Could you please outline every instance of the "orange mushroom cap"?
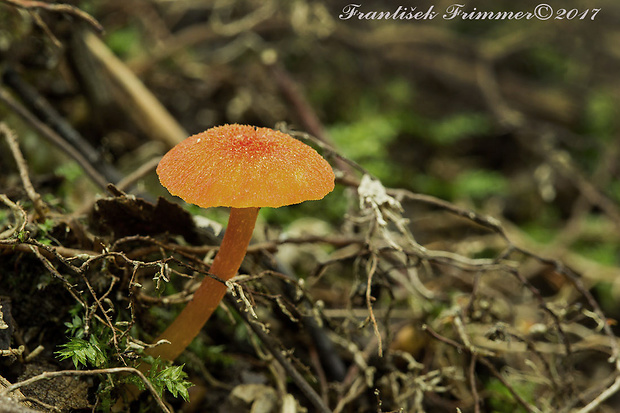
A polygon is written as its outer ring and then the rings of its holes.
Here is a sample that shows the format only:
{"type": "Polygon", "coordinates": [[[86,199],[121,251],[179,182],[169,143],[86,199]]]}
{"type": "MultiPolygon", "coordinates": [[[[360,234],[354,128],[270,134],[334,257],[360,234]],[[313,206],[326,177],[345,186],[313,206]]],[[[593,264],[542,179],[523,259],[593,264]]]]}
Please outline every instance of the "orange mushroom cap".
{"type": "Polygon", "coordinates": [[[203,207],[224,206],[239,208],[256,207],[277,207],[320,199],[333,190],[335,177],[332,168],[314,149],[284,133],[267,128],[258,128],[246,125],[231,124],[212,128],[204,132],[189,137],[171,149],[162,159],[156,169],[160,182],[172,194],[178,196],[187,202],[203,207]]]}

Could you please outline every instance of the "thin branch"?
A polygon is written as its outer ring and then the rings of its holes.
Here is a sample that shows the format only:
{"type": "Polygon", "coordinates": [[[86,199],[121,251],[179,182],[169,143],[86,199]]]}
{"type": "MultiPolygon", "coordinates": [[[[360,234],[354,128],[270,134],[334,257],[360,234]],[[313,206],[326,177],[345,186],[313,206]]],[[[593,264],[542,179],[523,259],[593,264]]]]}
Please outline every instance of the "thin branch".
{"type": "Polygon", "coordinates": [[[317,412],[326,413],[332,412],[325,404],[323,400],[289,361],[285,356],[280,345],[276,344],[275,340],[268,335],[259,324],[248,317],[246,311],[236,299],[227,294],[225,298],[227,303],[233,307],[242,317],[246,323],[258,337],[268,350],[282,366],[290,377],[311,402],[315,407],[317,412]]]}
{"type": "Polygon", "coordinates": [[[147,175],[153,172],[161,159],[162,158],[158,157],[150,160],[144,163],[131,173],[119,181],[116,185],[117,188],[122,191],[127,191],[131,187],[138,181],[143,178],[147,175]]]}
{"type": "MultiPolygon", "coordinates": [[[[531,413],[540,413],[540,410],[530,404],[522,398],[497,370],[493,365],[493,364],[483,357],[478,357],[477,361],[485,365],[491,372],[504,386],[511,394],[518,403],[531,413]]],[[[423,330],[436,339],[455,348],[460,352],[464,351],[468,353],[472,356],[478,353],[473,353],[469,347],[441,335],[427,325],[423,325],[423,330]]]]}
{"type": "Polygon", "coordinates": [[[604,391],[587,405],[576,413],[588,413],[599,407],[601,403],[602,403],[610,397],[617,393],[620,389],[620,376],[617,377],[612,385],[604,391]]]}
{"type": "Polygon", "coordinates": [[[43,219],[47,214],[48,207],[43,201],[40,195],[35,190],[29,177],[27,164],[19,147],[15,133],[11,130],[8,127],[4,122],[0,122],[0,133],[4,135],[17,165],[22,184],[32,202],[38,214],[43,219]]]}
{"type": "Polygon", "coordinates": [[[534,406],[530,405],[528,402],[523,399],[519,393],[515,391],[513,387],[509,384],[498,370],[495,367],[491,362],[484,358],[477,359],[488,368],[491,372],[504,386],[511,394],[518,403],[525,408],[528,412],[535,413],[540,413],[540,410],[534,406]]]}
{"type": "Polygon", "coordinates": [[[0,0],[5,3],[16,7],[29,10],[36,9],[43,9],[47,11],[72,15],[86,22],[99,33],[103,33],[104,29],[102,25],[93,17],[91,15],[72,5],[67,4],[49,3],[31,0],[0,0]]]}
{"type": "Polygon", "coordinates": [[[4,88],[0,88],[0,101],[4,102],[9,107],[36,130],[39,134],[58,147],[70,157],[74,159],[82,168],[95,184],[97,184],[100,188],[105,189],[108,183],[106,179],[95,169],[85,157],[62,138],[48,126],[40,121],[27,109],[8,94],[4,88]]]}
{"type": "Polygon", "coordinates": [[[377,258],[375,254],[371,254],[370,257],[369,267],[367,270],[367,282],[365,294],[366,305],[369,313],[369,317],[373,326],[373,330],[377,340],[377,350],[379,357],[383,356],[382,342],[382,338],[373,310],[372,306],[374,299],[371,294],[372,286],[373,275],[375,274],[377,267],[377,258]]]}
{"type": "Polygon", "coordinates": [[[476,413],[480,413],[480,400],[477,388],[475,369],[476,363],[478,358],[477,354],[473,354],[470,359],[469,374],[469,379],[473,398],[474,412],[476,413]]]}
{"type": "Polygon", "coordinates": [[[34,116],[47,125],[73,148],[77,151],[107,180],[111,182],[116,182],[121,179],[119,172],[110,164],[104,160],[99,151],[78,132],[57,110],[39,91],[27,82],[14,70],[10,66],[3,71],[2,78],[5,84],[20,98],[23,103],[34,116]]]}
{"type": "Polygon", "coordinates": [[[14,244],[13,240],[9,240],[12,236],[21,234],[24,229],[27,223],[27,215],[23,208],[19,205],[13,202],[4,194],[0,194],[0,201],[6,205],[12,210],[15,217],[15,223],[12,228],[10,228],[0,233],[0,244],[7,240],[10,241],[6,243],[14,244]]]}
{"type": "Polygon", "coordinates": [[[88,376],[104,374],[116,374],[125,373],[134,374],[138,376],[152,395],[163,412],[170,413],[170,411],[165,404],[149,380],[138,369],[126,367],[118,367],[114,368],[111,368],[95,370],[69,370],[45,372],[30,378],[11,385],[1,390],[0,391],[0,398],[8,396],[8,394],[21,388],[32,384],[42,380],[48,380],[56,377],[69,376],[88,376]]]}

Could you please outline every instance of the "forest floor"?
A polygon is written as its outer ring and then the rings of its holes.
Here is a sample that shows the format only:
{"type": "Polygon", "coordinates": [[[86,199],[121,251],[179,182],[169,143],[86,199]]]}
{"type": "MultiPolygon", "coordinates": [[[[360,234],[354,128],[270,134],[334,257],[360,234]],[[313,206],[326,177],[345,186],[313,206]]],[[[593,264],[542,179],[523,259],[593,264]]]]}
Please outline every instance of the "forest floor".
{"type": "MultiPolygon", "coordinates": [[[[474,21],[436,17],[429,21],[343,18],[344,8],[312,1],[124,1],[54,3],[0,0],[0,402],[0,412],[162,411],[175,412],[616,412],[620,407],[620,350],[616,320],[620,315],[620,179],[618,19],[620,8],[610,0],[593,7],[581,0],[549,20],[474,21]],[[337,188],[323,199],[287,207],[262,209],[246,258],[223,303],[187,350],[173,363],[150,360],[144,352],[187,303],[209,270],[229,214],[224,208],[201,209],[170,196],[158,181],[154,169],[164,153],[188,136],[227,122],[277,128],[314,147],[334,167],[337,188]],[[131,400],[130,384],[145,390],[131,400]]],[[[477,10],[510,10],[511,2],[480,1],[477,10]]],[[[387,1],[381,6],[362,4],[363,12],[398,10],[387,1]]],[[[443,10],[446,3],[421,1],[418,10],[443,10]]]]}

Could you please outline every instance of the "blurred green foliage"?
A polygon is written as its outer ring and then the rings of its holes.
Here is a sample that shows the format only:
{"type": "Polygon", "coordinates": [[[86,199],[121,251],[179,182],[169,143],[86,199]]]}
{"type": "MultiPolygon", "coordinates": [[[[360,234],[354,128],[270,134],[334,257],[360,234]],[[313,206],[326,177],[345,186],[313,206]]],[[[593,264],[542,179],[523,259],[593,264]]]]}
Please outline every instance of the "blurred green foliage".
{"type": "Polygon", "coordinates": [[[479,112],[461,112],[463,113],[450,114],[438,120],[426,120],[425,137],[437,145],[446,146],[456,144],[461,140],[473,136],[483,136],[491,131],[491,121],[486,113],[479,112]]]}
{"type": "Polygon", "coordinates": [[[599,282],[594,285],[593,290],[596,295],[598,302],[602,309],[608,313],[617,313],[620,308],[620,303],[617,301],[616,296],[617,293],[612,282],[599,282]]]}
{"type": "MultiPolygon", "coordinates": [[[[512,394],[498,378],[490,378],[485,387],[488,393],[488,403],[493,413],[524,413],[528,411],[517,402],[512,394]]],[[[511,386],[524,400],[532,405],[540,405],[535,399],[535,393],[536,383],[531,381],[510,382],[511,386]]]]}
{"type": "Polygon", "coordinates": [[[388,161],[388,146],[397,137],[399,119],[393,116],[369,111],[365,111],[356,122],[335,125],[330,128],[330,134],[339,149],[348,157],[363,165],[369,172],[383,180],[389,180],[390,176],[396,173],[396,165],[388,161]]]}
{"type": "Polygon", "coordinates": [[[477,200],[481,200],[496,195],[506,194],[509,185],[509,181],[505,176],[500,173],[495,171],[479,169],[477,170],[472,169],[465,171],[458,176],[452,187],[452,192],[456,198],[469,198],[477,200]]]}
{"type": "Polygon", "coordinates": [[[618,130],[619,102],[618,97],[607,90],[593,90],[588,96],[586,103],[584,115],[584,132],[599,141],[606,142],[613,138],[618,130]]]}
{"type": "Polygon", "coordinates": [[[548,44],[541,44],[528,50],[522,61],[526,62],[528,74],[533,76],[533,78],[546,84],[560,84],[577,80],[581,70],[581,65],[576,61],[569,58],[561,51],[548,44]]]}
{"type": "Polygon", "coordinates": [[[109,33],[106,37],[106,43],[116,55],[122,58],[128,58],[138,54],[141,47],[141,29],[137,26],[131,25],[129,26],[117,28],[109,33]]]}

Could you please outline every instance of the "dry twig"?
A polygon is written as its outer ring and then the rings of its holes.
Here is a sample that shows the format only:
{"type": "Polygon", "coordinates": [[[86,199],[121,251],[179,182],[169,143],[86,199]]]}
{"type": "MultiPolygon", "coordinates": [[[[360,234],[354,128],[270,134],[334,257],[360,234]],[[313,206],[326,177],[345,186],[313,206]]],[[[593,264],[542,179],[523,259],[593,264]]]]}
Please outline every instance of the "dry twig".
{"type": "Polygon", "coordinates": [[[100,23],[93,17],[89,14],[70,4],[54,3],[48,3],[40,1],[30,0],[0,0],[5,3],[16,7],[29,10],[38,9],[42,9],[48,11],[66,14],[74,16],[88,23],[93,28],[99,32],[103,32],[104,30],[100,23]]]}
{"type": "Polygon", "coordinates": [[[163,412],[170,413],[170,411],[161,398],[154,387],[141,371],[134,368],[124,367],[115,367],[117,368],[112,368],[93,370],[74,370],[52,371],[45,372],[38,375],[11,385],[3,389],[0,389],[0,398],[8,396],[8,394],[14,392],[19,389],[27,386],[42,380],[48,380],[56,377],[69,376],[91,376],[103,374],[118,374],[127,373],[137,375],[152,395],[163,412]]]}
{"type": "Polygon", "coordinates": [[[15,133],[11,130],[8,127],[4,122],[0,122],[0,133],[3,134],[8,144],[17,165],[22,183],[40,218],[43,219],[47,214],[48,207],[47,207],[39,194],[35,190],[30,179],[26,162],[20,150],[15,133]]]}

